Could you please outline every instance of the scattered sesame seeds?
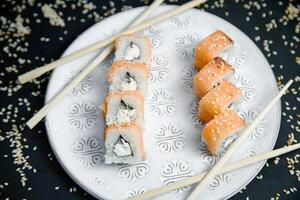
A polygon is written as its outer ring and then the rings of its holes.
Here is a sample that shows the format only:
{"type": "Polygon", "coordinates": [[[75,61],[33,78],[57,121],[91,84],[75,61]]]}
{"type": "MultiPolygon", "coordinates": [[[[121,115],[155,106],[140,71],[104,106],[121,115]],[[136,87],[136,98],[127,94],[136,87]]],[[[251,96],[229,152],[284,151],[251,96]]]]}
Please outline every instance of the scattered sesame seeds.
{"type": "Polygon", "coordinates": [[[296,169],[296,164],[299,163],[299,160],[298,160],[300,156],[299,154],[296,154],[295,156],[291,158],[287,157],[286,158],[288,170],[291,175],[295,175],[296,176],[298,181],[300,182],[300,170],[298,169],[296,169]]]}
{"type": "Polygon", "coordinates": [[[255,177],[259,180],[262,180],[263,179],[263,175],[259,175],[255,177]]]}
{"type": "Polygon", "coordinates": [[[276,164],[277,166],[280,160],[280,158],[278,157],[276,157],[273,162],[274,162],[275,166],[276,164]]]}
{"type": "MultiPolygon", "coordinates": [[[[32,18],[26,11],[26,6],[35,6],[42,10],[45,5],[34,0],[20,1],[20,5],[13,8],[11,12],[16,12],[15,17],[0,16],[1,25],[0,38],[0,42],[4,44],[0,60],[3,67],[0,73],[0,92],[6,98],[13,98],[17,96],[22,88],[14,79],[16,75],[26,71],[31,67],[47,62],[51,59],[40,56],[29,58],[25,56],[32,48],[34,44],[26,42],[34,32],[32,24],[36,23],[40,24],[44,22],[49,23],[43,16],[47,18],[52,26],[63,33],[58,38],[59,41],[63,41],[69,37],[72,31],[63,29],[73,22],[88,23],[90,18],[98,22],[106,16],[112,15],[117,11],[113,2],[107,2],[105,6],[92,3],[88,0],[68,1],[56,0],[55,3],[47,4],[51,11],[55,12],[55,17],[45,16],[45,13],[38,12],[32,13],[32,18]],[[82,16],[67,15],[62,8],[69,9],[82,14],[82,16]],[[11,58],[15,60],[15,63],[7,63],[6,58],[11,58]],[[13,77],[10,81],[6,82],[6,76],[13,77]]],[[[288,79],[293,77],[293,74],[279,74],[279,69],[284,69],[282,63],[286,69],[292,70],[300,65],[300,59],[298,51],[300,27],[299,20],[299,8],[294,2],[278,1],[274,3],[283,7],[285,15],[279,18],[275,17],[275,12],[270,11],[267,5],[269,2],[259,1],[245,1],[235,0],[231,2],[239,4],[247,10],[247,15],[243,20],[249,22],[253,22],[255,17],[261,18],[262,24],[250,28],[255,31],[255,35],[252,39],[262,46],[263,41],[267,40],[266,49],[262,50],[270,57],[275,58],[285,52],[292,56],[293,63],[285,62],[289,60],[273,62],[272,68],[278,78],[279,85],[282,85],[288,79]],[[282,26],[289,27],[294,26],[293,29],[294,34],[286,33],[281,37],[280,33],[274,42],[285,45],[286,49],[278,49],[272,42],[270,34],[282,26]],[[260,31],[268,32],[268,34],[261,34],[260,31]]],[[[24,127],[19,127],[18,122],[22,123],[28,118],[28,114],[35,110],[33,99],[43,99],[44,88],[49,78],[42,78],[31,83],[30,87],[25,86],[28,92],[28,96],[21,97],[20,100],[11,101],[10,105],[3,105],[0,109],[1,120],[5,126],[9,126],[13,124],[17,131],[11,126],[9,131],[4,130],[0,132],[0,142],[9,144],[11,151],[0,155],[4,158],[12,158],[17,172],[20,176],[20,182],[23,186],[27,185],[27,171],[30,171],[28,166],[30,161],[27,150],[31,149],[35,151],[41,150],[36,146],[28,148],[25,136],[30,140],[29,135],[24,133],[24,127]]],[[[289,94],[284,97],[284,101],[289,100],[289,105],[283,105],[283,123],[288,123],[290,127],[286,126],[288,130],[281,132],[281,136],[285,138],[284,143],[291,144],[295,143],[299,137],[300,116],[295,114],[297,108],[295,102],[291,101],[291,98],[296,99],[296,103],[300,102],[299,91],[299,76],[294,78],[295,82],[289,92],[289,94]]],[[[204,6],[209,10],[222,11],[220,15],[232,17],[233,13],[226,7],[230,2],[221,1],[217,0],[204,6]],[[229,10],[224,12],[225,9],[229,10]]],[[[46,35],[42,35],[37,40],[45,44],[55,42],[55,39],[46,35]]],[[[294,168],[289,166],[291,175],[299,178],[299,166],[294,160],[294,168]]],[[[297,187],[290,187],[286,189],[290,194],[297,191],[297,187]]],[[[127,10],[133,7],[125,4],[120,10],[127,10]]],[[[0,188],[12,185],[7,182],[0,184],[0,188]]],[[[37,130],[35,134],[42,134],[45,130],[37,130]]],[[[76,191],[76,187],[71,187],[70,192],[76,191]]],[[[274,199],[278,199],[281,194],[277,193],[274,199]]],[[[143,0],[144,3],[149,4],[150,0],[143,0]]],[[[277,165],[277,158],[274,158],[274,164],[277,165]]],[[[33,189],[30,187],[24,188],[29,191],[33,189]]],[[[32,168],[33,173],[37,173],[36,169],[32,168]]],[[[168,2],[177,2],[177,0],[172,0],[168,2]]],[[[0,6],[4,8],[6,2],[0,6]]],[[[52,160],[51,153],[48,159],[52,160]]],[[[7,197],[3,197],[3,199],[12,199],[7,197]]],[[[251,199],[247,195],[246,199],[251,199]]],[[[295,160],[293,156],[291,158],[295,160]]]]}
{"type": "Polygon", "coordinates": [[[77,192],[77,188],[75,187],[70,187],[69,191],[70,193],[75,192],[77,192]]]}
{"type": "Polygon", "coordinates": [[[65,26],[65,22],[64,21],[50,5],[48,5],[46,4],[42,6],[42,9],[41,7],[44,17],[48,18],[51,25],[55,26],[59,26],[63,27],[65,26]]]}
{"type": "Polygon", "coordinates": [[[283,192],[287,195],[289,195],[290,194],[298,191],[296,187],[290,187],[292,188],[284,189],[283,188],[283,192]]]}

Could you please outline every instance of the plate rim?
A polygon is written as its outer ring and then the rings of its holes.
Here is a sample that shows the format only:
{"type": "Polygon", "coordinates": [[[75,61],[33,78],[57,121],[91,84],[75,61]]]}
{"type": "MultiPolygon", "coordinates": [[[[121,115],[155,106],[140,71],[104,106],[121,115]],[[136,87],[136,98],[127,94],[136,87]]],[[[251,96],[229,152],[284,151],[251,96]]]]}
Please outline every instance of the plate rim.
{"type": "MultiPolygon", "coordinates": [[[[104,199],[109,199],[97,194],[90,189],[87,185],[83,183],[78,179],[77,179],[75,175],[64,163],[60,158],[56,150],[49,125],[48,116],[45,116],[45,127],[47,135],[48,141],[50,145],[52,151],[60,165],[72,180],[88,193],[97,199],[101,198],[104,199]]],[[[230,25],[245,37],[254,48],[257,49],[257,53],[264,58],[269,67],[270,68],[266,68],[271,72],[274,82],[277,83],[275,75],[267,59],[258,46],[241,30],[233,24],[229,22],[225,19],[220,17],[219,16],[204,10],[203,8],[197,9],[192,7],[191,11],[192,10],[199,12],[203,12],[208,15],[218,19],[230,25]]],[[[149,6],[139,6],[128,10],[119,12],[100,21],[92,25],[79,34],[79,35],[76,39],[72,41],[70,45],[65,49],[60,58],[66,55],[69,50],[72,49],[76,42],[85,36],[94,26],[112,18],[116,18],[120,15],[132,12],[136,12],[136,10],[141,10],[146,8],[149,6]]],[[[250,179],[240,186],[238,190],[231,193],[225,196],[220,199],[227,199],[237,194],[240,190],[248,185],[256,176],[262,169],[267,161],[268,160],[260,161],[257,169],[250,179]]],[[[282,114],[281,116],[282,110],[281,99],[279,99],[274,108],[278,109],[277,113],[279,113],[277,121],[280,123],[276,130],[277,134],[272,144],[269,145],[272,150],[277,142],[280,131],[281,121],[282,114]]],[[[49,89],[51,84],[53,84],[53,71],[50,76],[45,93],[44,104],[46,104],[49,99],[49,89]]],[[[175,8],[180,6],[176,5],[162,5],[157,8],[163,7],[169,9],[175,8]]],[[[279,91],[277,85],[277,91],[279,91]]]]}

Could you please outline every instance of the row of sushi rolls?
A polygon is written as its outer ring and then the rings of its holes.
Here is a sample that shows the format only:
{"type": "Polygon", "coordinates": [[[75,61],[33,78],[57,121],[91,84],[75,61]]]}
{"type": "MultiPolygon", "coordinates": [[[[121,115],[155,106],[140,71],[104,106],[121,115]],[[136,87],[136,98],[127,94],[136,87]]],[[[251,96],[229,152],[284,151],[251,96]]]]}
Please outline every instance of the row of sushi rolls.
{"type": "MultiPolygon", "coordinates": [[[[115,43],[115,50],[114,61],[108,70],[107,77],[109,84],[109,92],[101,106],[100,106],[105,116],[106,124],[104,131],[104,137],[106,150],[105,163],[110,164],[123,164],[140,162],[146,159],[144,148],[143,135],[144,113],[144,99],[147,94],[148,78],[150,73],[151,61],[151,44],[149,38],[143,36],[125,35],[118,38],[115,43]]],[[[206,144],[209,151],[213,154],[218,154],[224,151],[235,138],[240,130],[245,127],[245,123],[234,110],[230,108],[233,103],[241,100],[241,91],[234,85],[230,81],[234,72],[234,68],[219,56],[224,51],[234,45],[232,39],[222,31],[217,30],[209,35],[197,44],[195,48],[195,57],[194,66],[198,71],[193,80],[195,94],[199,99],[198,118],[205,123],[204,127],[201,134],[201,140],[206,144]]]]}

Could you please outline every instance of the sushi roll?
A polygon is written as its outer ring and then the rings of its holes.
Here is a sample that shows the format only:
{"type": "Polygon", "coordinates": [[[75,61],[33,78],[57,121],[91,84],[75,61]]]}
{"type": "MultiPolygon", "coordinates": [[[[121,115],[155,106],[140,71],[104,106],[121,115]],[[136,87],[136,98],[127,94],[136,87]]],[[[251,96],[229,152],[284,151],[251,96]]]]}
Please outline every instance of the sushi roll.
{"type": "Polygon", "coordinates": [[[108,95],[100,107],[106,120],[106,127],[104,131],[104,135],[106,151],[105,158],[105,163],[110,164],[114,163],[119,164],[135,163],[145,160],[144,146],[143,141],[143,135],[142,131],[144,120],[144,97],[147,93],[148,79],[150,73],[151,55],[151,46],[150,41],[147,37],[143,37],[131,35],[126,35],[118,38],[115,43],[115,56],[114,61],[108,70],[107,75],[108,81],[110,85],[108,95]]]}
{"type": "Polygon", "coordinates": [[[117,91],[140,91],[144,96],[147,92],[148,80],[147,80],[149,73],[149,69],[145,64],[141,63],[130,63],[121,61],[117,61],[112,64],[108,71],[108,81],[110,84],[109,90],[110,92],[117,91]]]}
{"type": "Polygon", "coordinates": [[[150,70],[151,58],[151,44],[149,38],[141,36],[129,35],[125,35],[118,38],[115,43],[115,49],[116,49],[115,53],[115,57],[114,61],[124,61],[136,63],[144,63],[150,70]]]}
{"type": "Polygon", "coordinates": [[[113,92],[109,93],[105,100],[104,104],[101,107],[103,111],[106,115],[106,124],[107,126],[116,125],[124,125],[132,123],[136,123],[142,126],[143,125],[144,115],[144,98],[142,94],[138,92],[132,91],[127,91],[125,92],[113,92]]]}
{"type": "Polygon", "coordinates": [[[202,69],[196,74],[193,81],[194,89],[195,93],[197,97],[201,98],[210,90],[224,79],[230,79],[234,73],[234,69],[220,57],[217,57],[212,60],[202,69]]]}
{"type": "Polygon", "coordinates": [[[218,30],[211,34],[200,42],[195,49],[195,67],[199,70],[203,68],[206,64],[214,58],[220,55],[221,51],[222,52],[231,46],[232,46],[233,42],[229,36],[228,36],[223,32],[218,30]]]}
{"type": "Polygon", "coordinates": [[[114,163],[119,164],[134,163],[143,161],[145,158],[142,130],[139,125],[135,124],[130,124],[128,125],[124,125],[118,126],[114,125],[106,127],[104,131],[104,137],[106,150],[105,159],[105,163],[109,164],[114,163]]]}
{"type": "Polygon", "coordinates": [[[238,103],[241,99],[241,91],[235,86],[228,81],[227,80],[223,80],[218,86],[214,88],[210,91],[201,99],[199,103],[198,114],[199,119],[205,122],[206,123],[213,119],[216,115],[220,114],[222,111],[227,109],[231,104],[235,102],[238,103]]]}
{"type": "Polygon", "coordinates": [[[229,145],[232,141],[236,139],[240,130],[241,129],[245,127],[245,123],[234,111],[229,109],[225,109],[225,110],[208,123],[205,126],[202,131],[202,140],[207,146],[209,151],[213,154],[218,154],[224,151],[229,145]]]}

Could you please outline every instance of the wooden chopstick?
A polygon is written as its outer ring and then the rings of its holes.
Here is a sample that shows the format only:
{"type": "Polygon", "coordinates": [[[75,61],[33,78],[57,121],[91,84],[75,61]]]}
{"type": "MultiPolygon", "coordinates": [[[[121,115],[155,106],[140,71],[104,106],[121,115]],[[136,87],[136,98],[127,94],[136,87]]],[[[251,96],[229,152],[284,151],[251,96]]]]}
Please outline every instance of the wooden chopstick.
{"type": "MultiPolygon", "coordinates": [[[[75,52],[65,56],[51,63],[35,69],[19,76],[18,79],[21,84],[23,84],[42,75],[47,72],[52,70],[59,66],[78,58],[110,44],[117,38],[122,35],[126,34],[130,34],[141,30],[145,28],[169,18],[187,10],[201,4],[205,3],[208,0],[194,0],[190,2],[178,7],[178,8],[172,10],[153,18],[148,20],[143,23],[135,23],[132,27],[127,30],[116,35],[88,46],[75,52]]],[[[163,0],[159,0],[159,1],[152,3],[149,9],[152,9],[143,13],[144,16],[148,16],[157,6],[163,2],[163,0]]],[[[143,21],[145,19],[141,19],[139,22],[143,21]]]]}
{"type": "MultiPolygon", "coordinates": [[[[221,169],[219,174],[221,174],[229,172],[238,169],[240,169],[246,166],[265,160],[296,150],[300,148],[300,143],[289,146],[286,146],[272,151],[260,154],[255,156],[226,165],[221,169]]],[[[171,183],[165,186],[160,187],[144,193],[135,197],[129,199],[132,200],[142,200],[151,198],[171,191],[175,189],[179,188],[196,183],[202,180],[202,179],[207,173],[207,171],[204,172],[199,174],[195,176],[191,177],[178,181],[174,183],[171,183]]]]}
{"type": "MultiPolygon", "coordinates": [[[[50,110],[66,96],[76,85],[97,67],[99,63],[103,61],[110,53],[114,47],[111,45],[106,48],[83,70],[71,81],[55,96],[40,110],[28,121],[27,121],[26,125],[31,129],[48,114],[50,110]]],[[[115,39],[122,35],[123,34],[128,34],[133,33],[154,24],[173,16],[194,7],[202,3],[206,2],[206,0],[194,0],[174,9],[166,13],[147,21],[147,22],[129,29],[129,30],[117,35],[118,36],[112,37],[115,39]]]]}
{"type": "Polygon", "coordinates": [[[272,108],[275,104],[281,97],[293,82],[291,79],[267,105],[263,110],[253,121],[237,138],[230,146],[229,148],[219,161],[212,168],[205,176],[201,182],[199,184],[192,192],[188,197],[187,200],[195,200],[197,197],[200,191],[207,185],[209,181],[217,175],[221,170],[221,169],[224,165],[231,157],[237,149],[248,136],[254,129],[262,120],[272,108]]]}

